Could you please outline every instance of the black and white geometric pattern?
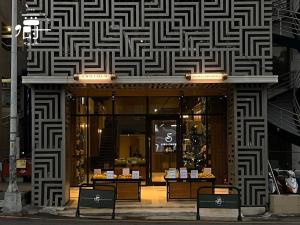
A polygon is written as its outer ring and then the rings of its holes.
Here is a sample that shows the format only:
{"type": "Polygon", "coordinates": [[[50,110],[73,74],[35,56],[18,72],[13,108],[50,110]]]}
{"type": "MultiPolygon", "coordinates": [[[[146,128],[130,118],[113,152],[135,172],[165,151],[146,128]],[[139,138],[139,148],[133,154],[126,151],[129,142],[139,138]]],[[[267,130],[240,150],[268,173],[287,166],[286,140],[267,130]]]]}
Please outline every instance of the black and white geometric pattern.
{"type": "Polygon", "coordinates": [[[52,76],[69,75],[93,72],[113,73],[119,76],[143,76],[147,75],[160,76],[183,76],[188,73],[224,72],[230,75],[270,75],[272,71],[271,32],[271,21],[272,7],[271,0],[139,0],[27,0],[30,12],[46,14],[46,18],[39,18],[42,24],[41,28],[47,28],[52,30],[40,33],[39,44],[28,48],[28,67],[29,75],[52,76]]]}
{"type": "Polygon", "coordinates": [[[237,178],[236,159],[236,148],[235,139],[236,141],[235,134],[235,114],[234,116],[235,111],[235,107],[236,105],[235,100],[234,89],[229,89],[227,95],[227,143],[228,157],[227,155],[228,163],[228,182],[231,184],[236,184],[237,182],[237,178]]]}
{"type": "MultiPolygon", "coordinates": [[[[272,75],[271,33],[272,0],[129,0],[27,0],[30,12],[45,14],[45,18],[40,17],[41,27],[52,31],[40,32],[39,45],[28,46],[28,76],[72,76],[79,73],[113,73],[119,76],[183,76],[188,73],[225,72],[230,76],[257,75],[272,75]]],[[[232,142],[229,151],[229,167],[236,167],[238,162],[238,174],[229,174],[229,179],[237,180],[242,190],[243,205],[252,206],[260,206],[266,203],[266,133],[264,101],[265,96],[262,88],[238,88],[232,100],[233,108],[237,107],[234,117],[230,118],[230,126],[234,126],[229,135],[236,137],[236,142],[232,142]]],[[[64,192],[64,168],[64,119],[62,93],[57,91],[36,90],[33,99],[33,202],[37,205],[63,205],[65,201],[64,192]]]]}
{"type": "Polygon", "coordinates": [[[265,206],[267,199],[267,145],[266,138],[267,140],[266,125],[266,93],[264,88],[254,88],[254,89],[243,87],[237,88],[236,93],[236,145],[238,161],[238,184],[242,192],[242,204],[248,206],[265,206]]]}
{"type": "Polygon", "coordinates": [[[63,113],[64,96],[60,90],[33,89],[32,100],[32,106],[33,142],[32,159],[33,163],[32,180],[33,187],[32,194],[32,201],[34,205],[41,206],[59,206],[63,205],[65,201],[64,190],[64,134],[64,111],[63,113]]]}

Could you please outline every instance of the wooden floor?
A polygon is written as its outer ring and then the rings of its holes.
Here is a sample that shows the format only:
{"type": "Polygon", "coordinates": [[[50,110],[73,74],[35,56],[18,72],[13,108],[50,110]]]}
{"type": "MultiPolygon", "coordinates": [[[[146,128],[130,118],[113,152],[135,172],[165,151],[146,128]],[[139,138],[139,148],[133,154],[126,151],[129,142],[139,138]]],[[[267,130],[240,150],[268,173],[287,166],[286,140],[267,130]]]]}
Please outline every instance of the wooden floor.
{"type": "Polygon", "coordinates": [[[152,172],[152,182],[156,183],[156,182],[160,183],[165,182],[164,175],[166,174],[163,172],[152,172]]]}

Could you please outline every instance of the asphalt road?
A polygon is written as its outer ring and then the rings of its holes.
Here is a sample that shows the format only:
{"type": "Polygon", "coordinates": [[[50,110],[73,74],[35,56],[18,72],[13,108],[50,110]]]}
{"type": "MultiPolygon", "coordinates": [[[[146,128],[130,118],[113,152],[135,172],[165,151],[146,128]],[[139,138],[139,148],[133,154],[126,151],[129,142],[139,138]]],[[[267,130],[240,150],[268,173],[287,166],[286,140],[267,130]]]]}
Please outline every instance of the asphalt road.
{"type": "Polygon", "coordinates": [[[139,221],[127,220],[129,221],[117,220],[113,221],[109,220],[87,219],[83,218],[78,219],[72,218],[43,217],[14,217],[0,216],[0,224],[11,225],[72,225],[83,224],[94,225],[152,225],[183,225],[206,224],[211,224],[234,225],[244,224],[249,225],[261,224],[270,225],[279,225],[300,224],[300,218],[275,218],[268,220],[255,221],[235,222],[223,222],[209,221],[211,222],[205,221],[139,221]]]}

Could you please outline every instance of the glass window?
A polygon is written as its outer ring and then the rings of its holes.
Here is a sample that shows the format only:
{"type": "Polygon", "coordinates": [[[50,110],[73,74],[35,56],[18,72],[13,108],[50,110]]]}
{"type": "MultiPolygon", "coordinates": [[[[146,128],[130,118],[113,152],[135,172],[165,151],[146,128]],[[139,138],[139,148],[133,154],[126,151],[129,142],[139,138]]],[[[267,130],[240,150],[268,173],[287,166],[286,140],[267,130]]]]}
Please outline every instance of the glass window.
{"type": "Polygon", "coordinates": [[[115,113],[118,114],[145,114],[146,112],[146,98],[144,97],[116,97],[115,102],[115,113]]]}
{"type": "Polygon", "coordinates": [[[121,176],[123,168],[129,168],[132,172],[132,170],[136,170],[140,171],[140,174],[145,180],[146,176],[146,164],[145,159],[146,155],[145,124],[145,116],[119,116],[116,118],[117,144],[117,152],[115,160],[115,173],[121,176]]]}
{"type": "Polygon", "coordinates": [[[73,118],[75,122],[75,138],[71,140],[73,140],[72,147],[73,145],[72,151],[73,149],[72,156],[72,182],[71,180],[72,185],[80,185],[81,183],[85,183],[87,179],[87,143],[88,143],[87,130],[88,128],[87,117],[83,116],[75,116],[77,117],[73,117],[73,118]]]}
{"type": "Polygon", "coordinates": [[[90,173],[94,173],[94,169],[109,170],[113,169],[113,164],[115,156],[114,151],[113,128],[113,120],[112,116],[98,116],[94,115],[89,117],[89,124],[90,122],[89,130],[89,158],[90,162],[89,165],[90,169],[90,173]]]}
{"type": "Polygon", "coordinates": [[[175,120],[153,120],[152,122],[152,126],[154,138],[154,150],[157,154],[157,152],[163,153],[161,152],[173,152],[177,150],[177,121],[175,120]]]}
{"type": "Polygon", "coordinates": [[[183,100],[183,114],[204,114],[206,111],[206,97],[184,97],[183,100]]]}
{"type": "Polygon", "coordinates": [[[190,169],[198,169],[202,170],[203,168],[208,166],[208,162],[209,156],[208,158],[207,139],[207,131],[206,126],[207,120],[205,115],[197,115],[191,116],[192,115],[183,117],[182,131],[183,135],[183,162],[184,166],[190,169]]]}
{"type": "Polygon", "coordinates": [[[88,97],[77,97],[75,102],[76,106],[76,114],[87,114],[88,102],[88,97]]]}
{"type": "Polygon", "coordinates": [[[180,112],[180,101],[179,97],[149,97],[149,113],[152,114],[179,114],[180,112]]]}
{"type": "Polygon", "coordinates": [[[89,113],[92,114],[112,114],[112,98],[110,97],[91,97],[93,98],[89,98],[89,113]]]}

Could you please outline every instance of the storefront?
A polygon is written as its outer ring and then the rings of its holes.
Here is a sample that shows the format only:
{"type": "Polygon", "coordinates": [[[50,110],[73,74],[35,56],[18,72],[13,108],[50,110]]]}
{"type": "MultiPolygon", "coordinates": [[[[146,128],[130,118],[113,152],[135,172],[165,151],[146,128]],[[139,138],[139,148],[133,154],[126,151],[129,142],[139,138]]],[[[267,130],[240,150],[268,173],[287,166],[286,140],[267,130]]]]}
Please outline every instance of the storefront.
{"type": "Polygon", "coordinates": [[[40,18],[40,29],[47,28],[39,37],[39,43],[28,47],[28,73],[21,81],[31,88],[32,142],[32,203],[39,206],[60,206],[68,203],[70,187],[91,181],[95,169],[110,170],[117,174],[124,168],[139,171],[145,185],[162,184],[162,177],[166,169],[186,167],[192,169],[211,168],[219,185],[225,180],[241,188],[242,205],[250,207],[264,207],[268,204],[267,173],[267,85],[278,81],[272,73],[271,29],[271,1],[225,1],[184,1],[125,1],[62,1],[59,5],[46,1],[28,1],[28,10],[46,15],[40,18]],[[91,84],[75,79],[79,75],[103,78],[91,84]]]}
{"type": "Polygon", "coordinates": [[[71,97],[71,144],[72,180],[71,185],[75,186],[84,183],[90,182],[95,168],[103,171],[114,170],[117,175],[121,175],[123,167],[139,171],[146,184],[165,184],[164,176],[167,169],[185,167],[189,170],[194,169],[201,171],[205,167],[211,168],[217,179],[217,183],[221,184],[228,180],[227,167],[227,95],[217,96],[124,96],[90,97],[71,97]]]}

